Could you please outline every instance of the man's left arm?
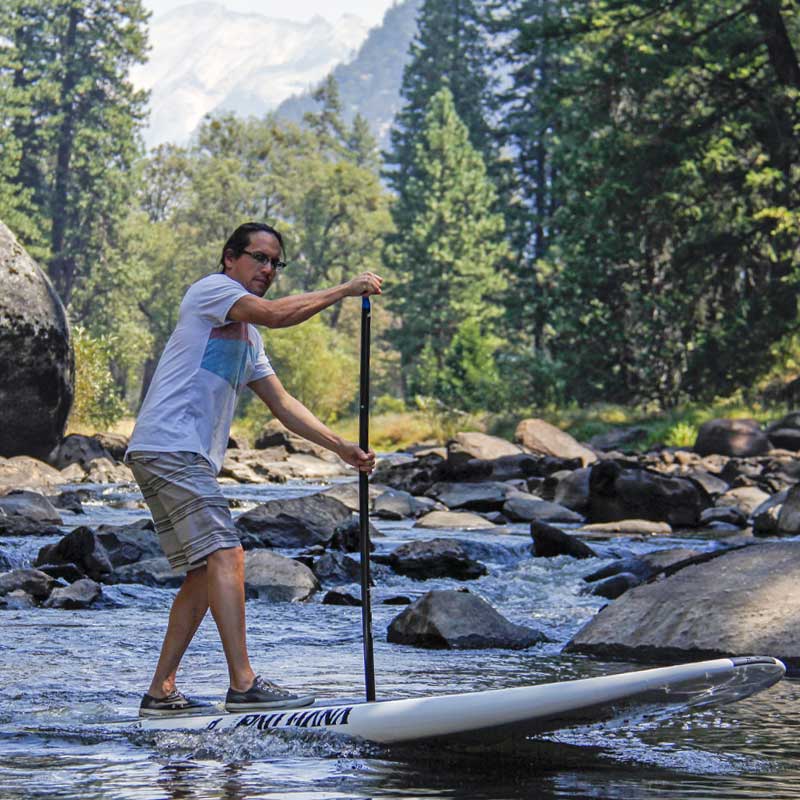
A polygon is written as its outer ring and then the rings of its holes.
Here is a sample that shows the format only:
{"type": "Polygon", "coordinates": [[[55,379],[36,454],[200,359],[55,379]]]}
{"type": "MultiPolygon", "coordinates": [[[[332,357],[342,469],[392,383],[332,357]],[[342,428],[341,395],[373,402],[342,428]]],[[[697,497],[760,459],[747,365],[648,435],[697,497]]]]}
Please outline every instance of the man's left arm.
{"type": "Polygon", "coordinates": [[[375,465],[375,453],[371,450],[366,454],[357,444],[343,439],[332,431],[298,400],[288,393],[276,375],[273,374],[247,384],[268,407],[272,413],[286,428],[304,438],[334,452],[347,463],[364,472],[371,472],[375,465]]]}

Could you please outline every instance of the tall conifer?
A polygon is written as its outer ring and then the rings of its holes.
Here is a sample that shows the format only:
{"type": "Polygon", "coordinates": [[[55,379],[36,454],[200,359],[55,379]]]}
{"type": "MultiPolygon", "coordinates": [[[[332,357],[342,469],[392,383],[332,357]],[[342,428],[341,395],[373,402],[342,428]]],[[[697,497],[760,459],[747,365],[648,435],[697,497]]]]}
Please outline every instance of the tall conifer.
{"type": "Polygon", "coordinates": [[[466,126],[470,143],[481,153],[486,163],[491,165],[495,157],[495,145],[488,121],[492,104],[488,67],[490,56],[484,32],[480,24],[478,3],[473,0],[424,0],[417,19],[417,33],[411,44],[408,62],[404,70],[401,91],[404,105],[395,118],[391,134],[391,151],[385,156],[390,169],[386,176],[397,193],[403,193],[407,183],[414,173],[416,155],[415,146],[431,99],[446,85],[450,90],[456,112],[466,126]]]}
{"type": "Polygon", "coordinates": [[[459,119],[451,90],[444,86],[431,100],[414,144],[413,171],[393,211],[397,232],[389,238],[385,259],[398,277],[399,284],[391,293],[392,307],[401,318],[401,327],[396,333],[409,391],[413,393],[431,385],[431,371],[446,371],[445,355],[451,342],[466,320],[484,327],[500,313],[497,300],[505,284],[502,268],[506,254],[503,216],[493,211],[497,196],[479,151],[471,144],[467,126],[459,119]],[[424,375],[416,357],[423,351],[429,354],[424,375]]]}

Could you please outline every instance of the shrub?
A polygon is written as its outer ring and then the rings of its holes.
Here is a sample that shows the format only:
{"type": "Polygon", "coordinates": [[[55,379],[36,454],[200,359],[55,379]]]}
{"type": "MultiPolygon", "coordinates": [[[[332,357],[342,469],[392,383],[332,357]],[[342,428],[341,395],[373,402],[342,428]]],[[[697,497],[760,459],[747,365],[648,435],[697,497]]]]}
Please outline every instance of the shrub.
{"type": "Polygon", "coordinates": [[[114,337],[107,335],[93,337],[82,327],[77,325],[72,327],[72,341],[75,358],[75,377],[74,400],[70,418],[70,427],[109,428],[123,416],[126,410],[110,370],[110,362],[115,349],[114,337]]]}

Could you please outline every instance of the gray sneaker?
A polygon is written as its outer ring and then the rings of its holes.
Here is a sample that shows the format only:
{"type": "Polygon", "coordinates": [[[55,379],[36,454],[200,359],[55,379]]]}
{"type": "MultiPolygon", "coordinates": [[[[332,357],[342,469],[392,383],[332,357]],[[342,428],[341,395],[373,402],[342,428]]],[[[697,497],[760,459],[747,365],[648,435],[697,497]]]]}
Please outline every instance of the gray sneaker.
{"type": "Polygon", "coordinates": [[[208,704],[188,698],[181,691],[175,690],[163,698],[156,698],[148,694],[144,695],[140,705],[139,712],[140,717],[177,716],[204,713],[212,713],[213,707],[208,704]]]}
{"type": "Polygon", "coordinates": [[[241,692],[229,688],[226,696],[225,707],[226,711],[232,712],[267,709],[294,708],[312,705],[316,698],[312,695],[299,695],[291,692],[279,686],[272,682],[256,676],[252,685],[248,690],[241,692]]]}

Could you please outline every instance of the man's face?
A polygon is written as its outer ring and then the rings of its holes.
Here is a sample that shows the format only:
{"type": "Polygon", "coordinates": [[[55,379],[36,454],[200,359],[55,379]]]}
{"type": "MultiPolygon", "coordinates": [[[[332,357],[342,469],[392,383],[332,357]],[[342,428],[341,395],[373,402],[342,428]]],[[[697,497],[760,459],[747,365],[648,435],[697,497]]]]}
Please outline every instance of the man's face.
{"type": "Polygon", "coordinates": [[[237,258],[225,256],[226,274],[241,284],[250,292],[260,297],[264,296],[277,274],[271,263],[262,264],[250,254],[261,254],[275,261],[281,259],[281,251],[279,242],[273,234],[261,231],[250,234],[250,242],[243,253],[237,258]]]}

